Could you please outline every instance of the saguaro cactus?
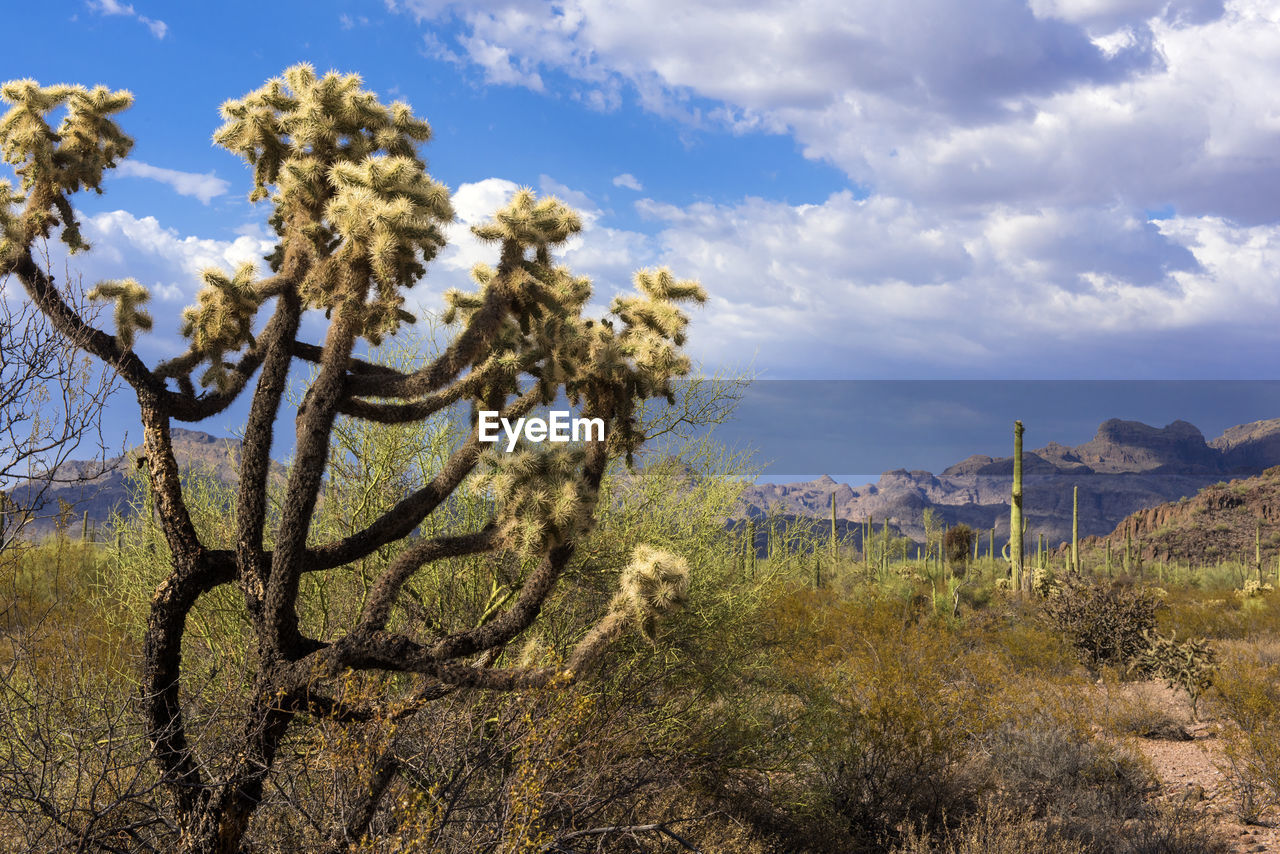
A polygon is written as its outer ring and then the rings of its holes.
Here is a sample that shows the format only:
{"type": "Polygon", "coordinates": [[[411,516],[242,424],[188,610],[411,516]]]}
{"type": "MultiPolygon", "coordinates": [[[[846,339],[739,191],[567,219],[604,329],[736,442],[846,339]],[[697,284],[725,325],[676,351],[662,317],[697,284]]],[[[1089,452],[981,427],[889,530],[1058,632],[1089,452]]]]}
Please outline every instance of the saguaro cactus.
{"type": "Polygon", "coordinates": [[[1024,427],[1021,421],[1015,421],[1014,433],[1013,481],[1011,491],[1010,524],[1010,558],[1012,570],[1012,578],[1014,585],[1025,592],[1030,590],[1030,574],[1024,573],[1023,562],[1023,476],[1022,455],[1024,427]]]}
{"type": "Polygon", "coordinates": [[[1079,533],[1078,518],[1079,513],[1078,502],[1078,486],[1073,486],[1073,506],[1072,529],[1071,562],[1072,571],[1079,575],[1080,569],[1079,545],[1078,538],[1079,533]]]}
{"type": "Polygon", "coordinates": [[[1255,537],[1255,567],[1259,585],[1263,584],[1262,569],[1261,544],[1261,519],[1256,520],[1255,537]]]}
{"type": "Polygon", "coordinates": [[[836,506],[834,491],[830,498],[830,549],[831,557],[834,563],[837,551],[837,529],[836,506]]]}

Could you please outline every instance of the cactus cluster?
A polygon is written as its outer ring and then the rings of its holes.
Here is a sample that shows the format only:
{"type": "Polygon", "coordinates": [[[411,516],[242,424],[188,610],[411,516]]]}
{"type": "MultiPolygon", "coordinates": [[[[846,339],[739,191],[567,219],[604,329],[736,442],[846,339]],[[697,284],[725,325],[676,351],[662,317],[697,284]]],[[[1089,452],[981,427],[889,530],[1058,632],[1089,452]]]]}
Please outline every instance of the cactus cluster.
{"type": "Polygon", "coordinates": [[[0,99],[13,106],[0,121],[0,153],[20,177],[20,194],[7,183],[0,187],[0,255],[6,255],[35,236],[48,237],[55,226],[61,226],[60,237],[72,252],[87,249],[67,195],[83,188],[101,192],[102,174],[130,152],[134,140],[122,133],[109,116],[131,107],[133,96],[127,91],[111,91],[101,85],[92,89],[76,85],[41,86],[31,79],[10,81],[0,87],[0,99]],[[34,233],[18,235],[18,220],[10,212],[11,207],[29,202],[31,216],[26,219],[34,233]],[[67,112],[55,131],[48,123],[49,114],[64,107],[67,112]]]}
{"type": "Polygon", "coordinates": [[[1235,590],[1235,597],[1246,600],[1262,597],[1265,593],[1273,591],[1274,587],[1269,583],[1262,583],[1254,578],[1249,578],[1244,581],[1242,588],[1235,590]]]}

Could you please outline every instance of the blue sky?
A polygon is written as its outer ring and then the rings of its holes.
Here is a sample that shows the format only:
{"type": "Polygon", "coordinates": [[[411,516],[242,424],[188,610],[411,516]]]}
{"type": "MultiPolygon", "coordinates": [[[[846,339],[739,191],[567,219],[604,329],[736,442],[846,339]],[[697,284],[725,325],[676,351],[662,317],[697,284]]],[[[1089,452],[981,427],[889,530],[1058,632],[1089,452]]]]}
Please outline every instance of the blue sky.
{"type": "MultiPolygon", "coordinates": [[[[178,351],[177,316],[195,297],[198,269],[256,258],[268,247],[264,207],[248,205],[248,168],[210,143],[221,101],[242,96],[296,61],[360,75],[384,99],[403,98],[436,129],[425,151],[433,175],[456,191],[454,240],[413,294],[427,311],[484,253],[465,232],[521,184],[558,195],[582,209],[589,226],[564,259],[595,280],[599,304],[628,286],[632,269],[658,263],[701,281],[713,298],[691,326],[690,349],[705,368],[747,366],[769,379],[1273,379],[1280,324],[1280,2],[1257,0],[800,0],[790,3],[667,3],[650,0],[519,0],[181,4],[92,0],[10,7],[0,75],[131,89],[137,102],[121,121],[138,142],[128,165],[81,205],[93,253],[70,262],[86,281],[131,275],[152,289],[157,329],[138,346],[149,360],[178,351]]],[[[112,424],[129,420],[121,403],[112,424]]]]}

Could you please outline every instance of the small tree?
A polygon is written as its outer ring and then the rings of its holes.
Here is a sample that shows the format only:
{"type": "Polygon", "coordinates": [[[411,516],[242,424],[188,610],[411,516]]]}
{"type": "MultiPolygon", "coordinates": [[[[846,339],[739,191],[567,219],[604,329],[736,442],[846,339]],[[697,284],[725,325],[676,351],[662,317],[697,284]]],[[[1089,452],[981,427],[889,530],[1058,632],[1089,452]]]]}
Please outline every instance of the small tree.
{"type": "Polygon", "coordinates": [[[968,525],[960,524],[947,530],[945,537],[945,552],[950,563],[962,565],[969,561],[974,542],[974,532],[968,525]]]}
{"type": "MultiPolygon", "coordinates": [[[[550,251],[581,230],[579,217],[557,200],[522,191],[475,234],[496,247],[497,265],[474,268],[475,292],[447,291],[444,318],[457,332],[438,356],[415,371],[378,366],[359,357],[361,341],[377,344],[414,319],[404,309],[404,291],[422,278],[453,215],[447,189],[430,178],[417,151],[431,131],[403,102],[384,107],[353,75],[319,75],[301,64],[241,99],[227,102],[215,141],[254,168],[253,201],[268,201],[278,242],[264,277],[248,264],[233,272],[206,270],[197,304],[184,312],[181,331],[190,343],[184,354],[149,367],[133,349],[137,334],[151,329],[147,291],[133,279],[101,283],[91,295],[115,304],[115,334],[95,328],[66,298],[32,253],[54,233],[74,252],[85,249],[70,198],[82,188],[100,191],[101,176],[128,154],[132,144],[111,118],[132,103],[129,93],[18,81],[0,87],[11,108],[0,122],[0,151],[20,176],[20,187],[0,183],[0,276],[14,275],[59,332],[117,370],[137,394],[143,427],[145,467],[172,565],[150,603],[141,680],[145,725],[185,852],[239,851],[285,735],[310,718],[369,724],[404,718],[457,688],[507,690],[572,682],[631,623],[652,636],[656,621],[686,595],[687,565],[656,548],[638,547],[607,612],[561,662],[504,666],[503,649],[534,622],[593,522],[602,477],[610,459],[633,454],[645,439],[635,420],[640,401],[672,395],[671,383],[691,369],[682,347],[687,320],[679,305],[706,299],[699,285],[661,270],[636,273],[637,295],[615,298],[608,319],[583,318],[591,285],[553,262],[550,251]],[[440,417],[460,404],[470,406],[470,432],[427,484],[394,502],[360,530],[326,541],[312,528],[339,415],[393,425],[440,417]],[[189,688],[181,651],[186,619],[200,596],[234,584],[254,640],[255,675],[237,716],[239,736],[234,756],[208,756],[188,735],[189,688]],[[221,413],[244,392],[250,394],[234,513],[235,548],[214,549],[200,539],[187,507],[170,437],[171,422],[196,422],[221,413]],[[527,568],[515,592],[473,625],[451,626],[447,614],[415,622],[394,617],[404,588],[423,566],[454,561],[458,572],[475,566],[477,555],[527,568]],[[513,420],[562,397],[605,425],[603,440],[487,454],[477,428],[479,410],[497,411],[513,420]],[[311,637],[300,620],[299,591],[303,574],[334,572],[376,554],[390,554],[353,623],[332,638],[311,637]],[[268,511],[271,442],[294,359],[316,366],[296,414],[294,458],[279,509],[268,511]],[[464,533],[424,535],[425,522],[473,475],[493,503],[487,520],[464,533]],[[344,690],[353,673],[409,674],[418,680],[411,695],[392,704],[344,690]],[[329,323],[320,345],[299,338],[301,320],[308,310],[323,312],[329,323]],[[256,334],[254,319],[265,309],[271,316],[256,334]]],[[[396,772],[395,763],[375,765],[353,798],[336,846],[361,838],[396,772]]]]}

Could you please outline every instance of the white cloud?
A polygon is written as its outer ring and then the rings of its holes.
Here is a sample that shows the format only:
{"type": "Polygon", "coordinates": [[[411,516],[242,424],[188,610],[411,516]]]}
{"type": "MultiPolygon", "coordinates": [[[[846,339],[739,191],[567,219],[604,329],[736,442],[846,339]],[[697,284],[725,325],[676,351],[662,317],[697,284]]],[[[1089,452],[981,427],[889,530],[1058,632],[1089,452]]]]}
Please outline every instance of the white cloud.
{"type": "Polygon", "coordinates": [[[260,226],[245,226],[233,241],[185,235],[164,226],[154,217],[137,217],[127,211],[117,210],[82,218],[82,232],[92,248],[90,252],[67,257],[60,243],[50,242],[52,269],[82,280],[86,289],[103,280],[134,278],[152,293],[149,309],[155,321],[155,332],[141,337],[138,351],[148,358],[166,358],[182,351],[185,346],[178,333],[178,318],[182,308],[195,302],[195,296],[202,284],[198,275],[205,269],[217,268],[230,272],[245,262],[254,263],[262,274],[266,269],[265,257],[274,247],[274,236],[260,226]]]}
{"type": "MultiPolygon", "coordinates": [[[[839,191],[818,204],[794,205],[752,197],[733,204],[696,203],[679,207],[644,198],[635,205],[654,233],[611,228],[591,198],[544,176],[540,186],[594,213],[558,257],[595,283],[597,312],[614,294],[631,288],[631,274],[640,267],[667,265],[678,275],[700,279],[712,297],[708,306],[695,312],[691,351],[707,365],[755,363],[776,375],[1110,377],[1159,376],[1166,361],[1142,361],[1142,354],[1165,352],[1165,340],[1220,336],[1231,326],[1233,346],[1201,357],[1197,368],[1226,377],[1240,372],[1239,355],[1250,348],[1265,351],[1280,314],[1273,271],[1280,268],[1280,225],[1241,226],[1219,217],[1178,217],[1156,221],[1133,216],[1122,207],[988,208],[957,215],[882,196],[863,198],[839,191]]],[[[514,182],[492,178],[460,186],[453,200],[459,217],[427,290],[415,291],[418,309],[438,309],[438,293],[450,286],[467,286],[466,273],[475,262],[495,263],[494,247],[477,242],[466,229],[488,218],[518,188],[514,182]]]]}
{"type": "Polygon", "coordinates": [[[155,180],[168,185],[181,195],[194,197],[207,205],[212,199],[225,193],[230,185],[227,181],[220,179],[212,172],[202,174],[185,172],[154,166],[141,161],[125,160],[115,169],[115,174],[126,177],[137,177],[155,180]]]}
{"type": "MultiPolygon", "coordinates": [[[[896,199],[837,192],[818,204],[794,205],[750,197],[732,204],[669,205],[644,198],[635,205],[654,233],[610,228],[590,197],[544,176],[540,184],[596,213],[558,255],[575,272],[593,278],[597,312],[614,293],[630,289],[631,273],[639,267],[667,265],[679,276],[701,279],[712,299],[695,313],[690,350],[707,365],[757,363],[774,376],[1161,377],[1178,354],[1171,341],[1215,340],[1223,346],[1198,351],[1194,369],[1208,376],[1235,376],[1270,353],[1280,314],[1274,271],[1280,268],[1280,224],[1241,225],[1219,216],[1180,216],[1154,221],[1133,217],[1121,207],[990,208],[959,217],[896,199]]],[[[233,241],[184,236],[150,218],[117,211],[87,218],[83,228],[95,251],[72,261],[88,282],[131,275],[153,290],[157,328],[152,345],[162,356],[182,348],[165,320],[194,299],[200,269],[261,261],[274,241],[261,225],[244,226],[233,241]]],[[[471,238],[467,228],[488,218],[519,187],[506,179],[492,178],[461,185],[453,197],[458,220],[450,228],[450,244],[414,295],[411,310],[439,310],[439,293],[449,286],[467,286],[466,273],[475,262],[495,263],[495,248],[471,238]]]]}
{"type": "MultiPolygon", "coordinates": [[[[232,241],[178,235],[176,230],[163,227],[156,218],[149,216],[139,218],[126,211],[119,210],[85,218],[82,231],[95,249],[87,258],[104,257],[111,263],[122,267],[110,277],[132,276],[141,279],[139,275],[122,268],[130,260],[162,265],[173,277],[196,276],[203,268],[216,267],[231,270],[247,261],[262,265],[261,256],[271,251],[273,243],[261,234],[243,234],[232,241]]],[[[187,288],[194,294],[194,283],[187,288]]]]}
{"type": "Polygon", "coordinates": [[[532,69],[532,64],[513,59],[510,49],[478,37],[465,37],[461,42],[469,58],[484,70],[486,81],[490,83],[523,86],[534,91],[544,91],[544,85],[540,75],[532,69]]]}
{"type": "Polygon", "coordinates": [[[168,29],[167,24],[161,20],[153,19],[138,13],[132,5],[121,3],[116,0],[88,0],[88,5],[91,10],[103,15],[115,15],[133,17],[146,26],[155,38],[162,39],[166,36],[168,29]]]}
{"type": "Polygon", "coordinates": [[[1243,227],[1217,217],[1182,217],[1154,222],[1133,219],[1121,210],[1064,209],[979,212],[970,218],[942,217],[899,201],[837,193],[821,204],[795,206],[752,199],[733,205],[697,204],[682,208],[645,201],[640,210],[660,225],[656,258],[680,275],[699,278],[712,296],[710,306],[697,314],[690,347],[708,363],[747,362],[756,352],[768,354],[766,368],[796,375],[877,376],[917,373],[923,376],[1129,377],[1168,370],[1168,361],[1131,362],[1129,354],[1159,340],[1218,339],[1223,328],[1236,327],[1231,346],[1201,352],[1193,369],[1232,376],[1250,367],[1240,356],[1251,348],[1265,352],[1280,317],[1280,295],[1274,287],[1274,271],[1280,268],[1280,225],[1243,227]]]}
{"type": "Polygon", "coordinates": [[[639,192],[643,191],[643,186],[639,180],[633,175],[629,173],[623,173],[613,178],[612,183],[615,186],[639,192]]]}
{"type": "Polygon", "coordinates": [[[1280,0],[902,0],[797,0],[793,3],[673,4],[642,0],[409,0],[398,6],[424,24],[453,23],[456,58],[479,65],[491,82],[563,92],[598,109],[616,109],[621,98],[676,121],[740,133],[790,133],[806,156],[836,164],[869,198],[838,192],[820,204],[799,207],[751,197],[731,204],[638,204],[659,231],[658,248],[635,233],[611,232],[600,217],[572,251],[612,256],[614,271],[630,261],[666,261],[678,272],[699,275],[714,296],[694,342],[705,354],[766,352],[806,370],[831,364],[835,375],[882,375],[888,364],[934,376],[941,369],[1059,375],[1138,375],[1208,370],[1231,376],[1272,359],[1267,328],[1277,326],[1275,271],[1280,269],[1280,88],[1264,84],[1280,77],[1280,0]],[[1194,342],[1229,339],[1232,347],[1207,348],[1194,342]]]}
{"type": "Polygon", "coordinates": [[[735,5],[732,15],[716,4],[660,4],[650,0],[478,0],[465,4],[435,0],[411,0],[403,6],[423,22],[453,17],[460,23],[459,51],[495,82],[545,89],[547,70],[567,76],[575,98],[608,109],[624,85],[642,107],[683,121],[718,124],[737,132],[785,132],[794,135],[807,155],[833,162],[860,185],[916,203],[968,207],[976,204],[1128,206],[1133,212],[1170,205],[1187,214],[1223,215],[1254,222],[1280,216],[1280,198],[1268,190],[1280,177],[1279,88],[1257,84],[1280,76],[1280,8],[1274,0],[979,0],[909,0],[889,4],[864,0],[802,0],[783,6],[758,0],[735,5]]]}

